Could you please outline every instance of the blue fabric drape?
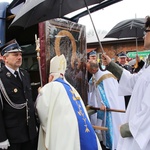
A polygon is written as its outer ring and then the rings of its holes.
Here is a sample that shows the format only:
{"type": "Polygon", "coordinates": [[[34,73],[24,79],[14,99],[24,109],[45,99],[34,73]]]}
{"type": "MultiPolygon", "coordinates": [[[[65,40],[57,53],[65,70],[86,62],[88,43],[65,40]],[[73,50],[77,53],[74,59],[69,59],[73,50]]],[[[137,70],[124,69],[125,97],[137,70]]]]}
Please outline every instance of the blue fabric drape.
{"type": "MultiPolygon", "coordinates": [[[[104,119],[105,121],[105,125],[108,129],[109,130],[105,131],[106,133],[106,137],[105,135],[106,139],[106,147],[109,147],[107,148],[112,149],[113,134],[112,121],[112,117],[111,112],[106,112],[106,118],[104,119]]],[[[98,88],[103,102],[106,107],[106,108],[110,108],[108,100],[106,96],[103,84],[103,80],[97,87],[98,88]]],[[[97,116],[99,119],[104,118],[104,112],[100,111],[98,111],[97,114],[97,116]]]]}

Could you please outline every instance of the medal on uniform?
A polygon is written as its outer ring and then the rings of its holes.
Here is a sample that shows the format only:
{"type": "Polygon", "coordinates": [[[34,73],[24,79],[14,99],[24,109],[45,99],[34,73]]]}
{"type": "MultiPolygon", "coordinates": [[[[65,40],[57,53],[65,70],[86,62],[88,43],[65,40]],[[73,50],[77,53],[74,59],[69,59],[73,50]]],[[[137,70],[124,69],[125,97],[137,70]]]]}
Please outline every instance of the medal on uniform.
{"type": "Polygon", "coordinates": [[[17,93],[18,91],[18,89],[16,87],[14,90],[14,93],[17,93]]]}
{"type": "Polygon", "coordinates": [[[7,72],[6,75],[8,77],[12,76],[11,75],[10,72],[7,72]]]}

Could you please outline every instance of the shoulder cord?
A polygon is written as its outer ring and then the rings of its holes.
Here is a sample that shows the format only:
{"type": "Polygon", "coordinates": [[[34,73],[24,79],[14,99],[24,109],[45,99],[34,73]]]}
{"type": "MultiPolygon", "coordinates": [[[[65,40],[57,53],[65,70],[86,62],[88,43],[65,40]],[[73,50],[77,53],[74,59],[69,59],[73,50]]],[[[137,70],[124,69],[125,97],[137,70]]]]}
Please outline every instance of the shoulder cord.
{"type": "MultiPolygon", "coordinates": [[[[27,101],[26,103],[18,104],[13,103],[10,99],[7,94],[4,86],[0,78],[0,90],[2,93],[5,99],[9,105],[15,109],[22,109],[27,106],[27,101]]],[[[3,107],[3,103],[2,98],[0,93],[1,104],[2,102],[2,109],[3,107]]]]}
{"type": "Polygon", "coordinates": [[[2,107],[3,110],[3,102],[2,97],[0,92],[0,99],[2,107]]]}

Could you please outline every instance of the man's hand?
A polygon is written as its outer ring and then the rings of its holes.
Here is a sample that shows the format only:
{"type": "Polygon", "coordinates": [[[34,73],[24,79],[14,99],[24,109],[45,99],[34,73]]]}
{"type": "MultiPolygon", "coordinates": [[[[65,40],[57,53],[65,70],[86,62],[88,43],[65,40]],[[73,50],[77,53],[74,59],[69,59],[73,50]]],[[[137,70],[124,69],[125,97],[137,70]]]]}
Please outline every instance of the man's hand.
{"type": "Polygon", "coordinates": [[[39,94],[42,87],[39,87],[38,90],[38,92],[39,94]]]}
{"type": "Polygon", "coordinates": [[[107,66],[107,64],[108,66],[111,61],[111,58],[107,55],[106,54],[102,54],[102,61],[103,65],[107,66]]]}
{"type": "Polygon", "coordinates": [[[106,107],[103,103],[100,108],[100,110],[106,111],[106,107]]]}
{"type": "Polygon", "coordinates": [[[102,105],[101,103],[100,110],[97,111],[97,118],[103,120],[104,122],[105,115],[106,107],[103,103],[102,105]]]}
{"type": "Polygon", "coordinates": [[[139,62],[141,61],[140,57],[137,55],[136,56],[136,61],[139,62]]]}

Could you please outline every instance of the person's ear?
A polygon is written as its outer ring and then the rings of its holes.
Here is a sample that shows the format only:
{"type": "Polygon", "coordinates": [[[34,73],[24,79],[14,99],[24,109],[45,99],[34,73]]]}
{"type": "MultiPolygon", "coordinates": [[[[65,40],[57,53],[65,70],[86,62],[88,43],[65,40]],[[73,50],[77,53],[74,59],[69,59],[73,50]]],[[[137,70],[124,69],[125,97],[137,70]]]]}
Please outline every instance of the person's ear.
{"type": "Polygon", "coordinates": [[[6,59],[6,56],[3,56],[3,60],[5,63],[6,59]]]}
{"type": "Polygon", "coordinates": [[[53,75],[49,75],[48,83],[49,82],[51,82],[53,80],[54,76],[53,75]]]}

